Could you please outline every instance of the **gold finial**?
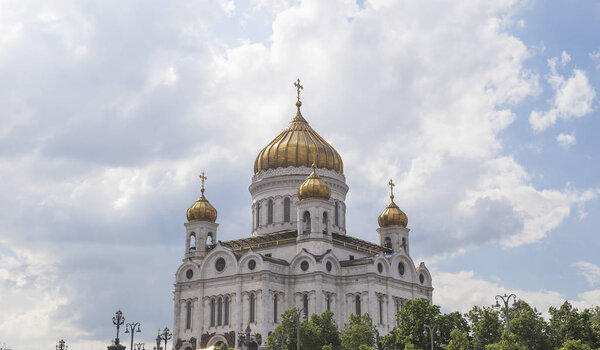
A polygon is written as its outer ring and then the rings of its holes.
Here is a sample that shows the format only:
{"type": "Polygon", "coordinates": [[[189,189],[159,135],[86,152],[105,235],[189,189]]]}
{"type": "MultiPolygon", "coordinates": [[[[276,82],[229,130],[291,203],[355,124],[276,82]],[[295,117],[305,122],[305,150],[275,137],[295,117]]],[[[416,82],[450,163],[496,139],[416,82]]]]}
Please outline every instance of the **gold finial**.
{"type": "Polygon", "coordinates": [[[300,91],[304,88],[300,83],[300,79],[296,79],[298,80],[295,83],[294,81],[294,85],[297,89],[297,100],[296,105],[298,108],[299,109],[302,104],[300,100],[300,91]]]}
{"type": "Polygon", "coordinates": [[[204,172],[201,172],[203,173],[199,176],[201,180],[202,185],[201,186],[201,192],[203,196],[205,191],[204,183],[206,179],[207,181],[207,177],[206,177],[204,172]]]}
{"type": "Polygon", "coordinates": [[[388,183],[390,187],[390,193],[391,193],[390,197],[393,202],[394,196],[393,191],[393,187],[396,185],[394,184],[392,179],[390,179],[389,183],[388,183]]]}

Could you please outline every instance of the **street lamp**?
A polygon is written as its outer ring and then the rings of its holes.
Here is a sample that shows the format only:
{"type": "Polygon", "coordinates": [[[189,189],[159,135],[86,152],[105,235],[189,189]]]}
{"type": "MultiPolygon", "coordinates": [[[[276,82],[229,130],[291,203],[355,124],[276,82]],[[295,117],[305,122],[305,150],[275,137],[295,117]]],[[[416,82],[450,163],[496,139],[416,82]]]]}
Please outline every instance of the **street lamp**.
{"type": "Polygon", "coordinates": [[[57,346],[56,344],[56,350],[64,350],[68,349],[68,346],[65,345],[65,341],[61,339],[58,344],[57,346]]]}
{"type": "Polygon", "coordinates": [[[426,336],[427,334],[427,332],[429,332],[431,341],[431,350],[434,350],[434,343],[433,339],[434,331],[437,336],[441,336],[440,335],[439,327],[435,325],[430,325],[424,324],[424,330],[423,335],[426,336]]]}
{"type": "Polygon", "coordinates": [[[135,332],[140,333],[140,323],[138,322],[135,322],[131,323],[127,323],[126,326],[126,331],[123,333],[129,334],[127,333],[131,333],[131,344],[130,349],[133,350],[134,348],[134,334],[137,333],[135,332]],[[137,327],[137,331],[136,329],[137,327]]]}
{"type": "MultiPolygon", "coordinates": [[[[297,350],[300,350],[300,315],[305,311],[304,308],[305,307],[303,307],[298,310],[297,319],[297,350]]],[[[307,316],[306,317],[307,319],[307,316]]]]}
{"type": "Polygon", "coordinates": [[[507,330],[507,334],[510,335],[509,304],[508,306],[511,297],[514,298],[513,305],[514,306],[516,306],[517,302],[516,301],[516,295],[514,294],[507,295],[506,292],[503,296],[501,295],[496,295],[495,298],[496,302],[495,307],[499,308],[502,306],[498,303],[500,298],[503,302],[505,307],[505,317],[507,330]]]}
{"type": "Polygon", "coordinates": [[[164,345],[164,350],[167,350],[167,343],[172,337],[172,333],[170,333],[170,330],[166,327],[165,327],[162,334],[160,335],[161,337],[164,341],[165,347],[164,345]]]}
{"type": "Polygon", "coordinates": [[[161,331],[159,327],[158,332],[156,339],[156,347],[154,347],[154,350],[161,350],[161,345],[160,347],[161,339],[161,331]]]}
{"type": "Polygon", "coordinates": [[[248,324],[245,330],[241,330],[239,334],[240,336],[240,342],[243,349],[243,345],[246,345],[246,349],[248,349],[251,338],[251,329],[248,321],[248,324]]]}
{"type": "Polygon", "coordinates": [[[131,349],[138,350],[145,350],[145,344],[143,343],[138,343],[134,344],[135,347],[131,349]]]}
{"type": "Polygon", "coordinates": [[[115,314],[115,315],[112,319],[113,324],[116,325],[117,330],[116,332],[115,345],[119,345],[120,343],[119,336],[119,332],[120,326],[124,324],[125,320],[121,311],[119,309],[115,314]]]}

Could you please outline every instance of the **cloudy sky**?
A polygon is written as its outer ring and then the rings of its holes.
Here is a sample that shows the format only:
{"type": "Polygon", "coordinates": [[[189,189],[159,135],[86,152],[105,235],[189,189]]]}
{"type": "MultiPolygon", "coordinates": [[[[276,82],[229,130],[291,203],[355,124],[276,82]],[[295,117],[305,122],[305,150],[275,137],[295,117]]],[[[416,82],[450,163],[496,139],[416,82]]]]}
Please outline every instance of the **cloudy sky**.
{"type": "Polygon", "coordinates": [[[142,322],[141,340],[150,345],[158,327],[172,326],[172,282],[183,253],[185,210],[199,195],[198,173],[207,172],[207,196],[219,212],[219,240],[247,237],[251,226],[249,186],[256,154],[294,117],[295,78],[303,80],[303,114],[312,126],[340,152],[350,190],[347,200],[349,234],[376,242],[377,216],[388,203],[388,179],[396,180],[396,201],[408,215],[413,255],[417,263],[424,260],[434,274],[434,301],[446,311],[466,311],[473,305],[491,305],[495,293],[514,292],[543,311],[567,299],[580,307],[600,304],[600,236],[600,137],[599,99],[600,85],[600,5],[597,1],[473,0],[440,1],[384,0],[115,1],[13,1],[0,1],[0,299],[0,341],[18,350],[50,348],[63,337],[74,350],[103,349],[114,335],[110,317],[121,307],[128,321],[142,322]]]}

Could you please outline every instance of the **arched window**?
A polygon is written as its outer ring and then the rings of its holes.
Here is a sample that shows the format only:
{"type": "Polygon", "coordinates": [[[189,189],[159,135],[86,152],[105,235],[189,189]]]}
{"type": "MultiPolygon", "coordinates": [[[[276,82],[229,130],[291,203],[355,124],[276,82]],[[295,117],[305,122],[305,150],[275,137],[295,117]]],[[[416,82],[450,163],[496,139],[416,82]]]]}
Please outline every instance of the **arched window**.
{"type": "Polygon", "coordinates": [[[225,297],[224,302],[224,325],[229,325],[229,297],[225,297]]]}
{"type": "Polygon", "coordinates": [[[329,230],[328,229],[328,216],[327,212],[324,212],[323,215],[322,223],[323,225],[323,234],[328,234],[329,230]]]}
{"type": "Polygon", "coordinates": [[[215,299],[211,299],[210,312],[210,324],[211,326],[215,326],[215,299]]]}
{"type": "Polygon", "coordinates": [[[339,202],[336,201],[335,203],[334,212],[334,220],[335,226],[339,226],[339,202]]]}
{"type": "Polygon", "coordinates": [[[249,301],[249,316],[250,322],[255,322],[255,305],[256,303],[254,294],[250,294],[249,301]]]}
{"type": "Polygon", "coordinates": [[[360,295],[356,295],[355,298],[355,314],[360,316],[361,314],[361,302],[360,295]]]}
{"type": "Polygon", "coordinates": [[[210,245],[214,243],[213,233],[211,232],[209,232],[207,236],[206,243],[208,245],[210,245]]]}
{"type": "Polygon", "coordinates": [[[220,326],[222,325],[222,305],[222,298],[219,298],[217,304],[217,325],[220,326]]]}
{"type": "Polygon", "coordinates": [[[405,249],[406,249],[406,237],[402,237],[402,248],[405,249]]]}
{"type": "Polygon", "coordinates": [[[379,324],[383,324],[383,297],[381,296],[380,295],[378,299],[379,313],[379,324]]]}
{"type": "Polygon", "coordinates": [[[328,294],[326,296],[326,310],[330,311],[331,309],[331,296],[332,295],[328,294]]]}
{"type": "Polygon", "coordinates": [[[284,222],[290,222],[291,220],[290,216],[291,210],[290,198],[288,197],[287,196],[284,200],[284,222]]]}
{"type": "Polygon", "coordinates": [[[189,239],[189,252],[192,253],[196,251],[196,238],[195,233],[191,233],[189,239]]]}
{"type": "Polygon", "coordinates": [[[192,310],[192,308],[191,301],[187,301],[186,306],[186,329],[191,329],[192,310]]]}
{"type": "Polygon", "coordinates": [[[310,213],[307,211],[305,211],[303,215],[303,234],[309,234],[311,231],[311,222],[310,213]]]}
{"type": "Polygon", "coordinates": [[[277,323],[278,321],[278,299],[277,294],[274,294],[273,303],[273,317],[274,323],[277,323]]]}
{"type": "Polygon", "coordinates": [[[392,244],[391,239],[390,237],[386,237],[384,240],[384,247],[391,249],[392,248],[392,244]]]}
{"type": "Polygon", "coordinates": [[[269,199],[268,204],[268,215],[267,222],[268,224],[272,224],[273,222],[273,217],[274,207],[273,200],[271,199],[269,199]]]}
{"type": "Polygon", "coordinates": [[[257,202],[256,207],[256,227],[258,228],[260,225],[260,206],[261,208],[260,202],[257,202]]]}
{"type": "Polygon", "coordinates": [[[304,294],[303,299],[303,312],[305,320],[309,319],[308,318],[308,313],[309,301],[308,294],[304,294]]]}

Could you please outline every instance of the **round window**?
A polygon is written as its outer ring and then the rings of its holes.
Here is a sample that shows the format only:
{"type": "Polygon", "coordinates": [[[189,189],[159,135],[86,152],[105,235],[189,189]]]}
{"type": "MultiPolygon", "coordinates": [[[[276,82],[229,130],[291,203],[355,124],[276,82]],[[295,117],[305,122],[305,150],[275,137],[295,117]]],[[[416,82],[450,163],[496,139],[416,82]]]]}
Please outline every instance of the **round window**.
{"type": "Polygon", "coordinates": [[[331,272],[332,268],[332,263],[329,261],[327,261],[326,266],[327,271],[330,272],[331,272]]]}
{"type": "Polygon", "coordinates": [[[403,276],[405,272],[405,266],[403,262],[399,262],[398,266],[398,270],[401,276],[403,276]]]}
{"type": "Polygon", "coordinates": [[[226,263],[224,258],[218,258],[215,263],[215,267],[217,271],[221,272],[225,269],[226,263]]]}
{"type": "Polygon", "coordinates": [[[420,274],[419,277],[420,283],[423,284],[425,280],[425,278],[423,274],[420,274]]]}
{"type": "Polygon", "coordinates": [[[194,273],[192,269],[188,269],[186,272],[186,276],[189,280],[190,279],[193,277],[194,273]]]}
{"type": "Polygon", "coordinates": [[[307,271],[309,267],[309,263],[306,261],[302,261],[300,266],[303,271],[307,271]]]}
{"type": "Polygon", "coordinates": [[[378,263],[377,268],[379,273],[382,273],[383,271],[383,267],[382,263],[378,263]]]}
{"type": "Polygon", "coordinates": [[[254,270],[256,267],[256,261],[253,259],[251,259],[248,263],[248,267],[250,270],[254,270]]]}

